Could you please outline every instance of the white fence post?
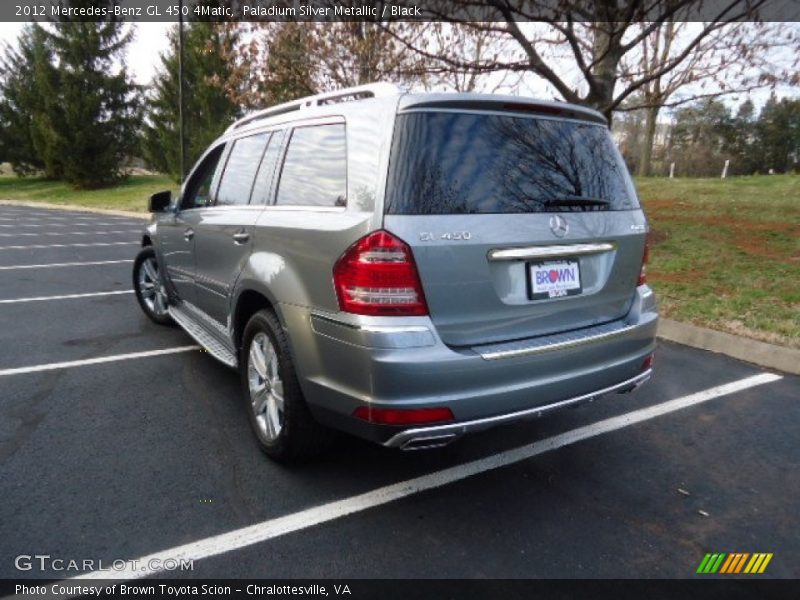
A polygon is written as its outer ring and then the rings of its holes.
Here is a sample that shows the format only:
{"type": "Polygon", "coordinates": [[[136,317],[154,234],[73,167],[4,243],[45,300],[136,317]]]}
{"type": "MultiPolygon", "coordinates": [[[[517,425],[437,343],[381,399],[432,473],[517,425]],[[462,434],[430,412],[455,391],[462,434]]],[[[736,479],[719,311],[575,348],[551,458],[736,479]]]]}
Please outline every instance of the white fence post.
{"type": "Polygon", "coordinates": [[[670,166],[669,177],[670,179],[674,178],[675,162],[671,162],[670,166]]]}
{"type": "Polygon", "coordinates": [[[729,168],[730,159],[726,159],[724,165],[721,176],[722,180],[723,179],[727,177],[728,168],[729,168]]]}

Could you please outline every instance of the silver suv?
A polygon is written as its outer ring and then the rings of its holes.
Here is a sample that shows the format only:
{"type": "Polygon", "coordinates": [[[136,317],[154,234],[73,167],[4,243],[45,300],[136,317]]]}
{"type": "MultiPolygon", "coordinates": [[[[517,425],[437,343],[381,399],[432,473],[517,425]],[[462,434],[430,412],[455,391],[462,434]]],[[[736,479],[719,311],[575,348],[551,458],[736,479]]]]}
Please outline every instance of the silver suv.
{"type": "Polygon", "coordinates": [[[261,111],[234,123],[202,156],[175,200],[165,191],[150,199],[152,218],[133,269],[136,295],[144,312],[156,323],[176,322],[218,359],[239,371],[250,422],[264,452],[285,461],[320,451],[334,428],[395,448],[416,449],[442,446],[467,432],[546,413],[615,392],[628,392],[650,378],[657,318],[654,296],[645,279],[647,223],[625,165],[600,114],[579,106],[497,95],[405,93],[384,83],[310,97],[261,111]]]}

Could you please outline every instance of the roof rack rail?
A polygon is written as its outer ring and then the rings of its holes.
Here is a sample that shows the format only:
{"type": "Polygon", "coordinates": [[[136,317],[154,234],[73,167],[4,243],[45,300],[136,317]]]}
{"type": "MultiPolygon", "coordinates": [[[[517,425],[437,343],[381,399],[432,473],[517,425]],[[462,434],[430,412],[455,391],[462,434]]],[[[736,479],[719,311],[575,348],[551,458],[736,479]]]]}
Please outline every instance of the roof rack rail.
{"type": "Polygon", "coordinates": [[[226,131],[229,132],[257,121],[287,113],[317,106],[360,100],[368,98],[374,98],[392,96],[402,94],[403,90],[394,84],[382,82],[341,89],[302,98],[258,111],[234,122],[226,131]]]}

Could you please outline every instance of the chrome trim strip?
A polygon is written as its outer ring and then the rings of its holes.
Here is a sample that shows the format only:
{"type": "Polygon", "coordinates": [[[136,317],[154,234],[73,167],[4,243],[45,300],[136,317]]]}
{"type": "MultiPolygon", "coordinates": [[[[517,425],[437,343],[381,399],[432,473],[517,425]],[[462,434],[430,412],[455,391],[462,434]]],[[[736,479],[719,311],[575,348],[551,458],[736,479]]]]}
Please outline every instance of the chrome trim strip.
{"type": "Polygon", "coordinates": [[[496,249],[490,251],[488,257],[490,261],[524,260],[528,259],[545,258],[568,256],[589,255],[612,251],[616,246],[612,243],[593,243],[591,244],[557,245],[547,246],[539,246],[504,249],[496,249]]]}
{"type": "Polygon", "coordinates": [[[580,403],[593,400],[603,395],[643,384],[651,377],[652,369],[648,369],[634,377],[614,385],[586,394],[550,404],[501,415],[457,423],[405,430],[395,435],[383,444],[385,447],[400,448],[410,443],[416,438],[429,438],[433,436],[442,436],[453,433],[459,435],[492,427],[497,425],[533,417],[538,417],[553,411],[580,403]]]}
{"type": "Polygon", "coordinates": [[[381,326],[357,325],[353,327],[358,330],[373,333],[384,333],[388,334],[405,333],[429,333],[430,331],[427,327],[421,326],[408,326],[404,327],[400,326],[381,326]]]}
{"type": "MultiPolygon", "coordinates": [[[[325,212],[342,212],[346,211],[347,207],[333,206],[298,205],[276,205],[254,204],[249,204],[245,205],[211,205],[184,209],[179,212],[190,211],[204,211],[203,216],[207,213],[238,211],[252,211],[256,212],[271,211],[302,211],[325,212]]],[[[251,225],[243,225],[245,228],[253,226],[251,225]]]]}
{"type": "MultiPolygon", "coordinates": [[[[221,205],[214,204],[202,207],[198,207],[195,209],[203,210],[209,212],[214,211],[219,212],[242,211],[261,211],[265,208],[265,204],[255,204],[227,205],[229,204],[221,205]]],[[[247,224],[242,226],[247,227],[247,224]]]]}
{"type": "Polygon", "coordinates": [[[309,212],[324,212],[328,213],[333,212],[337,213],[346,211],[348,207],[326,206],[302,205],[267,205],[263,207],[265,212],[290,212],[294,211],[309,212]]]}
{"type": "Polygon", "coordinates": [[[363,331],[371,333],[421,333],[430,332],[430,328],[423,326],[382,326],[366,325],[344,322],[328,316],[316,313],[311,313],[312,317],[337,325],[359,331],[363,331]]]}
{"type": "Polygon", "coordinates": [[[435,345],[437,339],[430,328],[417,322],[404,326],[385,325],[378,323],[360,323],[344,322],[333,318],[312,313],[311,318],[311,329],[318,335],[332,339],[340,342],[368,348],[383,349],[394,349],[427,347],[435,345]]]}
{"type": "Polygon", "coordinates": [[[625,326],[613,331],[588,336],[581,338],[559,342],[547,345],[503,351],[487,352],[478,354],[485,360],[495,360],[529,355],[561,350],[612,338],[623,335],[642,326],[642,322],[637,324],[625,326]]]}

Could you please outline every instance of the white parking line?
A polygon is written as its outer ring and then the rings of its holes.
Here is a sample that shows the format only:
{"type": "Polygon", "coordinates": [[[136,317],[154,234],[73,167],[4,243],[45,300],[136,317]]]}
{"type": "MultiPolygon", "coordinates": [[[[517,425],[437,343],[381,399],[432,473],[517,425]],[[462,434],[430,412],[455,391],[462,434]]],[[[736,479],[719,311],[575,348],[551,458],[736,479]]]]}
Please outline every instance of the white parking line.
{"type": "Polygon", "coordinates": [[[91,235],[104,235],[113,234],[136,233],[141,234],[142,230],[140,229],[131,229],[127,230],[95,231],[85,232],[87,231],[77,232],[64,232],[18,233],[0,233],[0,237],[15,237],[26,236],[30,237],[51,236],[91,235]]]}
{"type": "Polygon", "coordinates": [[[696,405],[726,395],[782,379],[779,375],[763,373],[597,422],[511,450],[377,489],[372,491],[319,506],[151,554],[133,561],[126,561],[124,570],[101,570],[83,574],[71,579],[137,579],[152,575],[160,571],[155,565],[163,565],[170,560],[198,560],[224,554],[373,508],[416,494],[441,487],[476,475],[523,461],[544,453],[696,405]]]}
{"type": "Polygon", "coordinates": [[[12,228],[25,227],[29,228],[50,227],[70,227],[79,226],[83,227],[94,226],[110,226],[119,225],[120,223],[99,222],[95,223],[48,223],[44,224],[40,223],[27,224],[23,223],[7,224],[0,224],[0,228],[12,228]]]}
{"type": "Polygon", "coordinates": [[[51,219],[39,219],[27,221],[21,221],[17,219],[0,219],[0,221],[13,221],[14,224],[0,223],[0,227],[7,229],[14,227],[68,227],[73,225],[82,227],[89,226],[109,226],[132,225],[133,223],[122,221],[117,222],[80,220],[60,220],[56,221],[51,219]]]}
{"type": "Polygon", "coordinates": [[[29,215],[27,214],[23,216],[11,217],[0,217],[0,221],[9,221],[18,223],[21,222],[27,222],[38,223],[44,221],[58,221],[94,223],[112,220],[116,221],[127,220],[123,218],[107,217],[102,218],[104,219],[80,217],[55,217],[48,215],[29,215]]]}
{"type": "Polygon", "coordinates": [[[200,346],[189,346],[177,347],[159,350],[132,353],[81,360],[47,364],[28,367],[15,368],[0,370],[0,377],[7,376],[65,369],[77,367],[107,363],[165,355],[170,354],[182,353],[199,350],[200,346]]]}
{"type": "Polygon", "coordinates": [[[30,219],[37,218],[60,220],[82,219],[83,220],[110,220],[122,219],[135,220],[135,217],[129,217],[118,215],[97,214],[81,212],[31,212],[11,213],[4,211],[0,208],[0,218],[5,220],[12,219],[30,219]]]}
{"type": "Polygon", "coordinates": [[[32,297],[12,299],[0,299],[0,304],[7,304],[24,303],[44,301],[49,301],[73,299],[129,294],[133,293],[133,290],[122,290],[120,291],[99,292],[89,293],[64,295],[50,296],[32,297]]]}
{"type": "Polygon", "coordinates": [[[23,270],[28,269],[51,268],[73,267],[102,265],[126,263],[130,263],[134,262],[133,259],[125,259],[121,260],[99,261],[82,262],[60,263],[24,265],[0,266],[0,270],[23,270]]]}
{"type": "Polygon", "coordinates": [[[130,215],[113,213],[105,213],[89,211],[56,209],[29,208],[12,207],[8,205],[0,204],[0,215],[5,216],[37,217],[60,218],[69,218],[74,217],[81,218],[104,219],[135,219],[136,217],[130,215]]]}
{"type": "Polygon", "coordinates": [[[133,241],[131,242],[109,242],[87,243],[58,244],[42,245],[24,245],[4,246],[0,246],[0,250],[14,250],[37,249],[57,248],[76,247],[92,247],[96,246],[101,247],[127,245],[138,245],[140,242],[133,241]]]}

